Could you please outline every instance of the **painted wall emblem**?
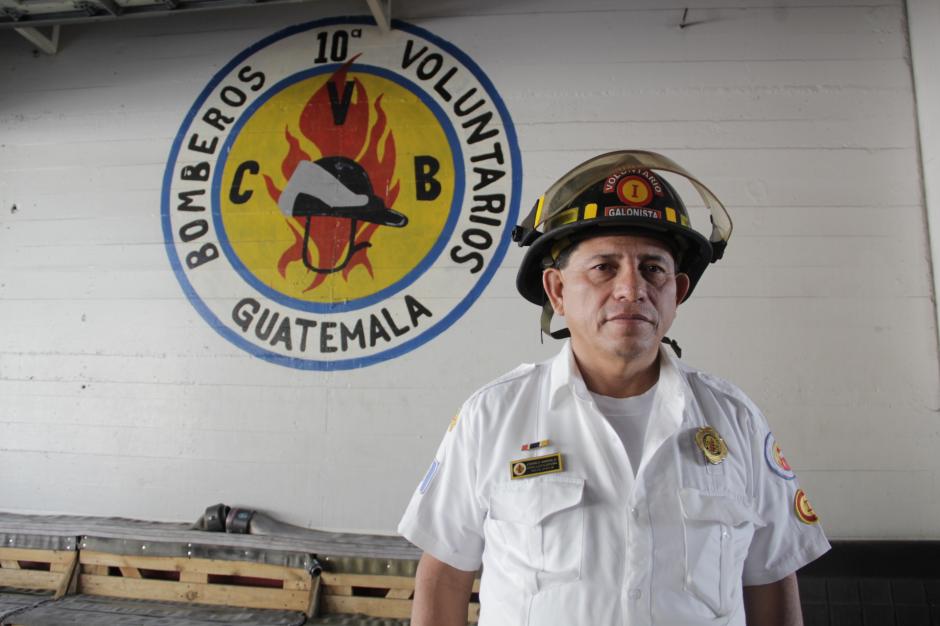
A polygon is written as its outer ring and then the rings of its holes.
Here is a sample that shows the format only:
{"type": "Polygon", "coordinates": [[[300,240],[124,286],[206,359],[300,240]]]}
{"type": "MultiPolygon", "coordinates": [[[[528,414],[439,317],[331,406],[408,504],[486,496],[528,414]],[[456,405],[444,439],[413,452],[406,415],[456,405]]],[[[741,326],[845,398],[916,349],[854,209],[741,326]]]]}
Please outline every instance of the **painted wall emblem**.
{"type": "Polygon", "coordinates": [[[510,116],[489,80],[470,58],[447,42],[415,26],[395,21],[392,32],[383,34],[369,18],[341,18],[304,24],[276,33],[244,51],[217,73],[192,106],[173,145],[164,179],[162,205],[163,230],[170,261],[186,295],[205,320],[231,342],[257,356],[279,364],[306,369],[358,368],[407,353],[444,331],[476,300],[503,259],[518,212],[521,172],[518,147],[510,116]]]}

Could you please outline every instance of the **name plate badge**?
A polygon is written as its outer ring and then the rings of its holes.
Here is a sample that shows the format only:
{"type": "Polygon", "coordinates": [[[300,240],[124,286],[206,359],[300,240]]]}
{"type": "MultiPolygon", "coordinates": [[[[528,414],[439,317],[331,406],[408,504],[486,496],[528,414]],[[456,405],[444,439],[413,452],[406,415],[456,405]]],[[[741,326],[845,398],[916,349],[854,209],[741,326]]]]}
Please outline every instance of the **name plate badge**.
{"type": "Polygon", "coordinates": [[[561,472],[564,471],[561,452],[554,454],[512,461],[510,464],[510,471],[511,479],[516,479],[532,477],[545,474],[561,472]]]}

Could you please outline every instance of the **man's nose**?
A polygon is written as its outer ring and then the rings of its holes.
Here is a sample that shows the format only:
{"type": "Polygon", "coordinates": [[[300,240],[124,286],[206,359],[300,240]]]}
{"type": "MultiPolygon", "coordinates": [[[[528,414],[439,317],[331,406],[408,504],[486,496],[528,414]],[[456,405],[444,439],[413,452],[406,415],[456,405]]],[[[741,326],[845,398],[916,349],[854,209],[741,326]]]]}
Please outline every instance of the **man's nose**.
{"type": "Polygon", "coordinates": [[[626,266],[620,269],[615,279],[614,292],[613,294],[616,299],[630,301],[640,301],[646,299],[646,283],[641,272],[636,267],[626,266]]]}

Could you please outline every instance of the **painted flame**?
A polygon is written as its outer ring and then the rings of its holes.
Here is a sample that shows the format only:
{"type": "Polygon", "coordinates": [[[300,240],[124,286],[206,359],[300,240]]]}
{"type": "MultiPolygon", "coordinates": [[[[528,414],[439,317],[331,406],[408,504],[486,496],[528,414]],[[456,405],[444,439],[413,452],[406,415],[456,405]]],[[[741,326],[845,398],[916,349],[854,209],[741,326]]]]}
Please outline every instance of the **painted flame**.
{"type": "MultiPolygon", "coordinates": [[[[366,89],[358,79],[353,79],[354,87],[344,124],[338,126],[334,122],[328,88],[329,82],[334,82],[338,94],[344,94],[348,69],[358,55],[340,67],[308,100],[299,119],[299,128],[303,136],[320,155],[315,158],[285,126],[287,152],[281,164],[281,175],[288,181],[299,163],[325,157],[338,156],[352,159],[359,163],[368,174],[375,195],[383,199],[387,207],[392,208],[397,198],[400,186],[399,181],[393,181],[396,158],[395,140],[391,130],[386,135],[387,117],[381,105],[382,94],[371,103],[376,115],[375,122],[369,127],[370,102],[366,89]]],[[[349,243],[350,219],[325,216],[312,216],[310,240],[317,250],[319,268],[335,267],[343,258],[349,243]]],[[[285,218],[296,240],[281,255],[276,268],[283,279],[291,264],[302,260],[304,231],[306,218],[285,218]]],[[[366,247],[357,250],[341,273],[345,281],[354,268],[361,265],[373,276],[373,269],[366,247]]],[[[355,235],[355,244],[368,243],[380,224],[361,221],[355,235]]],[[[264,177],[269,196],[277,203],[282,191],[266,173],[264,177]]],[[[310,291],[318,287],[328,276],[323,273],[314,273],[313,280],[303,291],[310,291]]]]}

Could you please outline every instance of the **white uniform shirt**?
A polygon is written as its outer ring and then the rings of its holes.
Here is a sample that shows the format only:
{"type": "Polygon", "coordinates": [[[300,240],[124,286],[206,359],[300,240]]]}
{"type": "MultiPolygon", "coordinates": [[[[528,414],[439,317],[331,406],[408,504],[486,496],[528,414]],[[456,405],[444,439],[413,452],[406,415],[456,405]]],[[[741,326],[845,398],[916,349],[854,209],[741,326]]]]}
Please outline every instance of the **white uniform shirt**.
{"type": "MultiPolygon", "coordinates": [[[[662,350],[660,376],[638,475],[634,476],[619,436],[595,408],[567,345],[555,359],[538,365],[523,365],[471,395],[448,431],[425,478],[418,487],[399,526],[399,533],[439,560],[463,570],[483,569],[480,592],[480,626],[664,625],[745,624],[741,585],[766,584],[780,579],[823,554],[829,546],[819,525],[800,521],[795,506],[799,488],[757,407],[736,386],[683,365],[662,350]],[[562,454],[563,472],[512,479],[514,461],[557,453],[562,454]],[[706,425],[714,428],[727,443],[728,456],[718,465],[710,464],[695,443],[696,430],[706,425]],[[548,439],[550,446],[522,452],[523,445],[548,439]]],[[[813,520],[812,509],[803,504],[804,519],[813,520]]]]}
{"type": "Polygon", "coordinates": [[[590,394],[595,406],[606,419],[620,438],[632,467],[634,476],[636,476],[642,456],[646,430],[650,417],[652,406],[656,391],[657,385],[653,385],[649,390],[639,395],[625,398],[616,398],[594,393],[590,394]]]}

